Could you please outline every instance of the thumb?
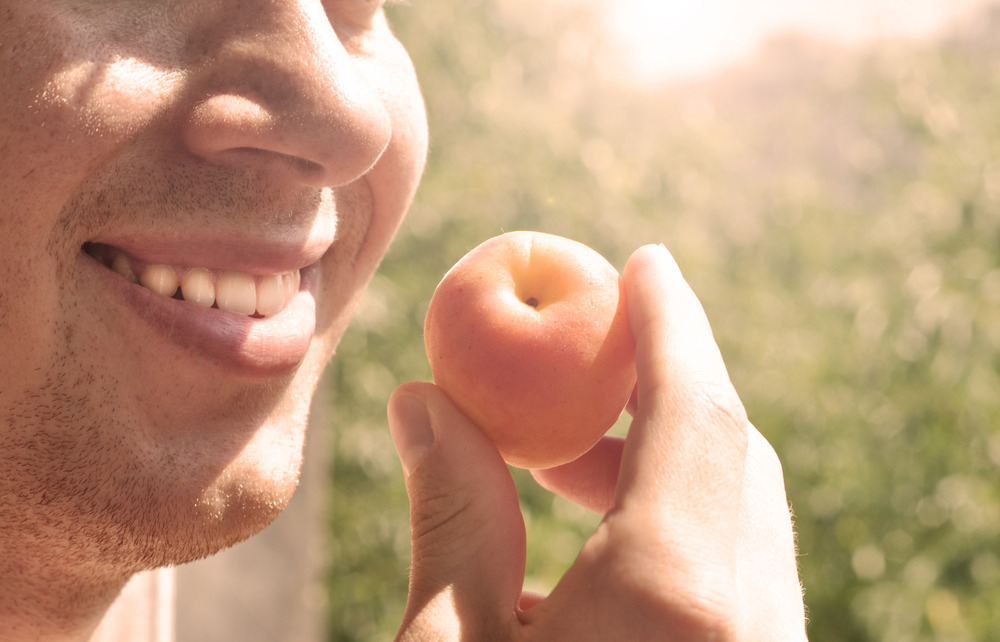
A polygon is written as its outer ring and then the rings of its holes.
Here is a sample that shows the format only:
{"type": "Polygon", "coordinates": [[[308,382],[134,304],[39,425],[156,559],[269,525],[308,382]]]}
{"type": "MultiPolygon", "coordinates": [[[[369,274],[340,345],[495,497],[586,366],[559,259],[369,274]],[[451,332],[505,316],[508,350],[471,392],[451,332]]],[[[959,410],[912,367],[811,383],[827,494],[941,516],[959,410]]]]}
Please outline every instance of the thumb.
{"type": "Polygon", "coordinates": [[[398,640],[439,639],[485,639],[517,625],[516,606],[521,593],[525,560],[525,532],[515,486],[506,466],[490,440],[456,408],[441,390],[429,383],[410,382],[399,387],[390,398],[388,408],[389,426],[405,472],[409,499],[412,542],[409,596],[398,640]]]}

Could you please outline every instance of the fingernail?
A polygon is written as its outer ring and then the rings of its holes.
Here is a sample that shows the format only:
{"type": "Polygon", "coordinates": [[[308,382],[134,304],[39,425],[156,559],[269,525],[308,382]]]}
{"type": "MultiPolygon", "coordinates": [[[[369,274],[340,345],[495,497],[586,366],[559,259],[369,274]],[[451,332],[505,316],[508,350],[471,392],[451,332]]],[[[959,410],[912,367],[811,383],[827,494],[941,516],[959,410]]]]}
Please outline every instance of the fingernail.
{"type": "Polygon", "coordinates": [[[428,411],[422,398],[415,394],[407,392],[394,395],[388,414],[391,435],[399,456],[405,475],[409,476],[425,457],[435,442],[428,411]]]}

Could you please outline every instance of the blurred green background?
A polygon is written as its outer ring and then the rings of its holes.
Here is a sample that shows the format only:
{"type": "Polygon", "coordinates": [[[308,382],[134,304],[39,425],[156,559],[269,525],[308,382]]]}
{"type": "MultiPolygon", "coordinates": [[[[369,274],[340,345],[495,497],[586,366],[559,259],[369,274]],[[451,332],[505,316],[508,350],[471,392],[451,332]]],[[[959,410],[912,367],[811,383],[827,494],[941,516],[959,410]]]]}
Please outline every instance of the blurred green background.
{"type": "MultiPolygon", "coordinates": [[[[440,276],[468,250],[501,231],[535,228],[588,243],[619,267],[639,244],[662,241],[671,249],[706,308],[736,385],[754,422],[781,455],[796,522],[812,641],[1000,640],[1000,198],[1000,7],[932,40],[884,41],[848,50],[793,36],[772,39],[755,60],[698,82],[636,89],[615,78],[613,57],[588,9],[510,0],[421,1],[389,8],[391,22],[416,63],[426,97],[432,135],[427,174],[414,206],[339,349],[329,381],[335,390],[335,448],[331,503],[330,641],[391,640],[405,604],[409,552],[406,496],[385,420],[385,399],[400,381],[430,378],[420,334],[427,302],[440,276]]],[[[548,591],[572,560],[599,518],[539,489],[525,473],[515,471],[529,532],[528,589],[548,591]]]]}

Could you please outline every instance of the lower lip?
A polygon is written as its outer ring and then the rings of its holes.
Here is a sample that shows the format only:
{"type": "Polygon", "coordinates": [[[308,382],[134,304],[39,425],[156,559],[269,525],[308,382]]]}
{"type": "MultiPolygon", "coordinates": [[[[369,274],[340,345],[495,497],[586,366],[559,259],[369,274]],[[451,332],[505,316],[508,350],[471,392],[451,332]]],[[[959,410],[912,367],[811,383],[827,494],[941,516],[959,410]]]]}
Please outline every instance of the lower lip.
{"type": "Polygon", "coordinates": [[[315,331],[316,313],[312,288],[316,279],[315,269],[303,268],[300,290],[291,302],[277,315],[261,318],[249,317],[159,295],[131,282],[84,254],[81,260],[94,272],[99,284],[112,291],[161,337],[185,351],[252,375],[277,376],[288,374],[300,365],[307,355],[315,331]]]}

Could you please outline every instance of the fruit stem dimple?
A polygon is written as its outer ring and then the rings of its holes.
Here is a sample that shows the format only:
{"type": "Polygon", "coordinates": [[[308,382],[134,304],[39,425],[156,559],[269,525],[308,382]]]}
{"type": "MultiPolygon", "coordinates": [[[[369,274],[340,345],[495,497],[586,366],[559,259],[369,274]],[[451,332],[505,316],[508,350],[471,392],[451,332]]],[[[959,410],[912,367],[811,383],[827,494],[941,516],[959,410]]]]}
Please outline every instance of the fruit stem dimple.
{"type": "Polygon", "coordinates": [[[536,297],[529,297],[529,298],[525,300],[525,303],[530,306],[534,308],[538,307],[540,302],[539,301],[536,297]]]}

